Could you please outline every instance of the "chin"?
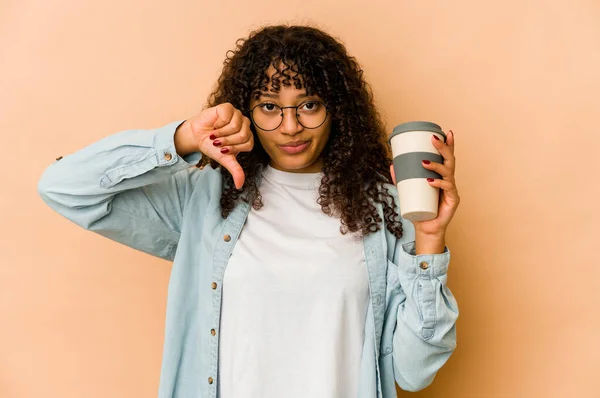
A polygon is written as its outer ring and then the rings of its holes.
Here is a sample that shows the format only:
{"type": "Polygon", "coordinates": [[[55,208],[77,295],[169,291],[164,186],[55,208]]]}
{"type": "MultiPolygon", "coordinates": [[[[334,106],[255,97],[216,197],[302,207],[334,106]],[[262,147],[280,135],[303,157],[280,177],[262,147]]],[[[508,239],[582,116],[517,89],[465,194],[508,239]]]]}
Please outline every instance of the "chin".
{"type": "Polygon", "coordinates": [[[314,165],[315,161],[304,157],[300,158],[300,157],[293,159],[287,159],[280,157],[274,159],[275,167],[289,171],[297,171],[302,170],[308,168],[313,165],[314,165]]]}

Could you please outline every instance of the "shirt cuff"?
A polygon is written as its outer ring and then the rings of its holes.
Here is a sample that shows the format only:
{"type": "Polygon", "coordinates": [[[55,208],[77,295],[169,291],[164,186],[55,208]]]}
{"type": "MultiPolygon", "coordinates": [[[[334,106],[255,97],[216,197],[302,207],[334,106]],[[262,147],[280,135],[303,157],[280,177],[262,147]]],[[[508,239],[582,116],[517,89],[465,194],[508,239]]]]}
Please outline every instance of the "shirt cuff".
{"type": "Polygon", "coordinates": [[[199,162],[202,157],[202,155],[200,151],[192,153],[182,157],[177,154],[174,141],[174,135],[177,129],[185,120],[182,120],[170,123],[156,130],[154,145],[156,151],[157,163],[159,167],[167,166],[175,164],[180,159],[190,166],[194,166],[199,162]]]}
{"type": "Polygon", "coordinates": [[[417,275],[422,277],[435,278],[447,274],[451,253],[446,245],[443,253],[435,254],[424,254],[416,255],[416,243],[413,241],[402,244],[402,250],[399,250],[399,258],[398,265],[400,272],[417,275]]]}

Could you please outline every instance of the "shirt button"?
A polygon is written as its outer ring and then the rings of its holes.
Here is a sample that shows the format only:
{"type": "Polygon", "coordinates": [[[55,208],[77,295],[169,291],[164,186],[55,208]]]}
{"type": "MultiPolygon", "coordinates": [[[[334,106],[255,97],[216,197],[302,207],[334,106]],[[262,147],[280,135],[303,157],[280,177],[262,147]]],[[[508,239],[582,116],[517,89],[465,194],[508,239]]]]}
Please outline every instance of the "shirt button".
{"type": "Polygon", "coordinates": [[[231,240],[231,236],[227,234],[225,235],[224,236],[224,240],[225,242],[229,242],[231,240]]]}
{"type": "Polygon", "coordinates": [[[217,284],[216,282],[212,282],[212,289],[215,290],[217,289],[217,284]]]}
{"type": "Polygon", "coordinates": [[[213,384],[213,378],[211,377],[208,378],[208,383],[211,384],[213,384]]]}
{"type": "Polygon", "coordinates": [[[216,334],[216,330],[215,329],[211,329],[211,331],[210,331],[212,336],[215,336],[216,334]]]}
{"type": "Polygon", "coordinates": [[[172,154],[170,152],[166,152],[164,155],[164,158],[168,161],[170,161],[172,158],[172,154]]]}
{"type": "Polygon", "coordinates": [[[428,265],[429,266],[427,262],[421,262],[419,265],[421,269],[425,270],[428,269],[428,265]]]}

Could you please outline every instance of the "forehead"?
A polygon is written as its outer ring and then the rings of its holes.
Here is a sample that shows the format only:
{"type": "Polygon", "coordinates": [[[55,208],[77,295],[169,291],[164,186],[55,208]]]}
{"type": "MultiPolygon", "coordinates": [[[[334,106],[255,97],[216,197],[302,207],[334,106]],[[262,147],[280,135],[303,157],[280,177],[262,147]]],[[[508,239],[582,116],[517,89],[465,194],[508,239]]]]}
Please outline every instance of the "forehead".
{"type": "Polygon", "coordinates": [[[271,92],[276,91],[302,91],[302,92],[306,91],[304,85],[304,79],[302,75],[295,71],[294,67],[287,67],[282,62],[279,66],[279,70],[275,69],[272,65],[267,69],[266,74],[268,76],[267,91],[271,92]],[[272,89],[275,85],[275,90],[272,89]]]}
{"type": "Polygon", "coordinates": [[[308,97],[307,91],[303,88],[298,89],[293,86],[285,86],[281,85],[278,90],[274,91],[271,90],[271,85],[269,84],[266,91],[260,91],[258,94],[260,97],[278,99],[276,98],[299,98],[308,97]]]}
{"type": "Polygon", "coordinates": [[[298,98],[308,96],[321,98],[318,92],[311,85],[307,84],[305,77],[300,73],[299,69],[295,63],[291,62],[274,61],[269,66],[262,74],[262,79],[259,79],[258,86],[254,87],[250,99],[251,104],[255,103],[263,98],[273,98],[282,101],[292,101],[298,98]]]}

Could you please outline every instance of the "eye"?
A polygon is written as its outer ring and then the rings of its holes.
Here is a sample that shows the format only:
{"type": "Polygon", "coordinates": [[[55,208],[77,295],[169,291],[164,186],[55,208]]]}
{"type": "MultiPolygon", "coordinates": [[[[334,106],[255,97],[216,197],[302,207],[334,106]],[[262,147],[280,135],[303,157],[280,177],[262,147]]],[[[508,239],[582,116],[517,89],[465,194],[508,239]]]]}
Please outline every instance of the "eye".
{"type": "Polygon", "coordinates": [[[300,105],[300,107],[299,107],[301,111],[312,112],[319,110],[322,105],[320,102],[314,101],[308,101],[300,105]]]}
{"type": "Polygon", "coordinates": [[[272,103],[264,103],[259,105],[260,109],[267,113],[273,113],[277,111],[278,110],[278,106],[272,103]]]}

